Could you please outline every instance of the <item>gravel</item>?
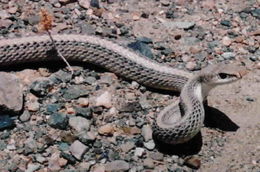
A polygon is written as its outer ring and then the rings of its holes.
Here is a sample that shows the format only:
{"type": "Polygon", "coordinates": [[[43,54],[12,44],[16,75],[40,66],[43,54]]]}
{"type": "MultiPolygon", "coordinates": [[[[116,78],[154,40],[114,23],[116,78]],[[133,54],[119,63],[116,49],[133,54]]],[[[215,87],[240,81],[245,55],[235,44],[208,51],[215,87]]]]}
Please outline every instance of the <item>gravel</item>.
{"type": "MultiPolygon", "coordinates": [[[[234,132],[222,131],[221,129],[203,128],[202,132],[203,140],[197,141],[191,146],[182,146],[162,145],[153,140],[151,127],[156,116],[164,107],[177,100],[174,94],[170,94],[144,87],[135,82],[128,81],[93,65],[83,65],[79,63],[72,63],[74,75],[69,72],[62,61],[51,64],[24,65],[19,68],[2,68],[9,73],[1,73],[1,90],[0,106],[6,110],[0,113],[0,171],[92,171],[96,172],[115,171],[180,171],[190,172],[196,170],[205,172],[210,171],[259,171],[258,135],[259,130],[257,120],[253,115],[259,113],[259,91],[252,90],[259,90],[259,72],[253,72],[251,79],[247,79],[247,87],[241,86],[228,86],[213,97],[209,96],[211,105],[231,116],[230,118],[240,124],[249,123],[241,126],[241,130],[234,132]],[[20,71],[28,67],[33,68],[29,71],[20,71]],[[194,145],[200,147],[194,153],[194,145]],[[3,97],[7,97],[9,101],[4,101],[3,97]],[[160,145],[166,150],[160,149],[160,145]]],[[[244,0],[234,3],[228,1],[217,3],[212,1],[194,2],[179,1],[173,2],[167,0],[157,1],[140,1],[134,0],[130,3],[118,1],[78,0],[79,1],[61,0],[41,1],[37,0],[25,1],[0,1],[0,39],[32,35],[38,35],[39,7],[46,9],[53,15],[53,33],[75,33],[95,35],[105,38],[129,48],[151,59],[188,71],[196,72],[209,64],[221,62],[228,63],[241,63],[252,69],[260,64],[258,35],[259,27],[259,8],[256,2],[244,0]]]]}

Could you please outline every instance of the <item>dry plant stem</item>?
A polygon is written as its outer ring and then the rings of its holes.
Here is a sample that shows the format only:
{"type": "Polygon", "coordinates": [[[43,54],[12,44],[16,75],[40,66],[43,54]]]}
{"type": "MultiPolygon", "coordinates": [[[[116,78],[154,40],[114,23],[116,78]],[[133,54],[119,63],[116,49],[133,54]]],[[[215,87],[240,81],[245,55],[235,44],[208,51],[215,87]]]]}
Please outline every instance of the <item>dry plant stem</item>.
{"type": "Polygon", "coordinates": [[[58,54],[66,64],[71,72],[72,77],[74,73],[74,72],[71,66],[66,59],[61,53],[56,46],[55,42],[49,30],[47,30],[47,32],[54,46],[54,47],[56,50],[58,54]]]}

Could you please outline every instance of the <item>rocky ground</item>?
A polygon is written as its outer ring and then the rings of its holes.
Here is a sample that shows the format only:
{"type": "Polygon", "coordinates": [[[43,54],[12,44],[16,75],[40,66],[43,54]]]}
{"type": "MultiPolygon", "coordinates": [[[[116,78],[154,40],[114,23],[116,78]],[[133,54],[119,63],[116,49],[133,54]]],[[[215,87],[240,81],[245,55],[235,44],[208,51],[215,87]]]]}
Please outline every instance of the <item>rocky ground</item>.
{"type": "Polygon", "coordinates": [[[260,51],[259,47],[260,25],[260,0],[222,0],[216,1],[212,0],[192,1],[179,0],[172,2],[168,0],[105,0],[101,1],[95,0],[18,0],[0,0],[0,39],[43,34],[37,26],[40,20],[39,13],[40,8],[46,9],[54,18],[52,33],[78,33],[95,35],[111,40],[145,55],[149,58],[168,65],[192,72],[196,72],[209,64],[222,62],[243,64],[251,71],[241,81],[214,89],[209,96],[205,124],[200,134],[187,144],[175,146],[165,145],[155,142],[152,138],[151,124],[154,118],[163,107],[177,100],[177,95],[162,92],[144,87],[133,81],[124,80],[109,72],[93,66],[71,63],[75,72],[73,77],[63,63],[57,64],[28,64],[15,67],[1,68],[0,79],[0,104],[1,108],[0,125],[0,171],[36,172],[53,171],[92,171],[96,172],[113,171],[129,171],[133,172],[146,171],[161,171],[184,172],[198,171],[205,172],[209,171],[230,172],[260,172],[260,51]]]}

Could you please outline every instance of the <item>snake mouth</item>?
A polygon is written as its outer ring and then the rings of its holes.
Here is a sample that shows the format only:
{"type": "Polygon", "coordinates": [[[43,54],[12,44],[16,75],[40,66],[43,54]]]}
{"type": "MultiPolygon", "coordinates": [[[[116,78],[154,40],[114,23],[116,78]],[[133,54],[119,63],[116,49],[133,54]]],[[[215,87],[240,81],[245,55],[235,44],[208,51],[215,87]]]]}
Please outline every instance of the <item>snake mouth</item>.
{"type": "Polygon", "coordinates": [[[236,76],[239,78],[241,78],[249,73],[249,70],[242,70],[238,72],[236,76]]]}

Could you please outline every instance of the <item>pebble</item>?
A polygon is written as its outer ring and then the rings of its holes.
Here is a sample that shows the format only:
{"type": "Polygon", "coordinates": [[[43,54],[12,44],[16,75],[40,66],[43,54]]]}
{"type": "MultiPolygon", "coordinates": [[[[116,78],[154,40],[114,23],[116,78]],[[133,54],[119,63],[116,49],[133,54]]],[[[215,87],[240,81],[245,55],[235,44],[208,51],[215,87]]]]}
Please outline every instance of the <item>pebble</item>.
{"type": "Polygon", "coordinates": [[[88,147],[80,142],[81,141],[75,140],[77,141],[74,141],[72,145],[70,147],[70,151],[73,156],[79,160],[81,160],[88,147]]]}
{"type": "Polygon", "coordinates": [[[173,22],[166,22],[164,23],[166,27],[170,28],[171,29],[175,29],[177,28],[187,30],[192,29],[196,24],[197,23],[190,21],[192,22],[186,21],[173,21],[175,22],[171,21],[173,22]]]}
{"type": "Polygon", "coordinates": [[[82,108],[76,107],[75,110],[76,110],[76,114],[77,116],[81,116],[85,118],[90,119],[92,118],[92,112],[91,108],[82,108]]]}
{"type": "Polygon", "coordinates": [[[105,125],[104,125],[100,127],[99,126],[98,133],[101,135],[109,136],[113,135],[113,134],[115,130],[112,124],[107,124],[105,125]]]}
{"type": "Polygon", "coordinates": [[[129,142],[123,143],[125,144],[120,145],[120,148],[122,151],[127,153],[135,147],[135,143],[133,142],[127,141],[129,142]]]}
{"type": "Polygon", "coordinates": [[[51,171],[60,171],[61,167],[65,165],[66,165],[67,162],[68,161],[62,158],[60,158],[60,156],[59,152],[54,152],[49,159],[48,164],[48,169],[51,171]]]}
{"type": "Polygon", "coordinates": [[[3,10],[1,10],[0,13],[0,18],[3,19],[7,19],[11,16],[10,15],[7,11],[3,10]]]}
{"type": "Polygon", "coordinates": [[[31,101],[27,103],[27,107],[28,111],[33,112],[35,112],[39,110],[40,106],[40,104],[36,101],[31,101]]]}
{"type": "Polygon", "coordinates": [[[235,58],[236,54],[232,52],[226,52],[221,55],[224,59],[231,59],[235,58]]]}
{"type": "Polygon", "coordinates": [[[65,89],[63,96],[66,100],[67,100],[78,99],[76,98],[87,96],[89,93],[90,92],[86,89],[88,88],[82,85],[74,85],[76,86],[72,86],[67,89],[65,89]]]}
{"type": "Polygon", "coordinates": [[[188,63],[184,66],[189,70],[192,71],[196,69],[197,65],[195,61],[189,61],[191,62],[186,62],[188,63]]]}
{"type": "Polygon", "coordinates": [[[155,144],[153,140],[151,140],[147,142],[144,142],[144,147],[148,149],[149,150],[153,150],[155,148],[155,144]]]}
{"type": "Polygon", "coordinates": [[[91,171],[94,172],[106,172],[106,169],[104,165],[102,164],[103,165],[99,164],[95,164],[92,169],[91,171]]]}
{"type": "Polygon", "coordinates": [[[53,86],[54,83],[48,78],[39,78],[31,84],[30,89],[31,93],[32,93],[36,96],[41,97],[46,96],[48,94],[49,90],[50,87],[53,86]]]}
{"type": "Polygon", "coordinates": [[[78,0],[79,5],[83,8],[87,9],[90,8],[90,0],[78,0]]]}
{"type": "Polygon", "coordinates": [[[229,37],[225,36],[224,38],[223,36],[222,43],[222,44],[226,46],[230,46],[232,43],[232,41],[229,37]]]}
{"type": "Polygon", "coordinates": [[[201,161],[197,158],[199,157],[191,156],[193,157],[186,158],[184,161],[184,165],[186,165],[191,168],[195,169],[199,169],[201,165],[201,161]]]}
{"type": "Polygon", "coordinates": [[[76,130],[76,131],[80,133],[85,131],[85,132],[89,130],[90,126],[90,121],[85,118],[78,116],[74,117],[76,116],[73,116],[69,118],[69,126],[76,130]]]}
{"type": "Polygon", "coordinates": [[[89,131],[91,132],[83,132],[78,135],[78,139],[83,143],[87,145],[90,144],[91,144],[96,140],[96,136],[93,132],[89,131]]]}
{"type": "Polygon", "coordinates": [[[152,129],[150,125],[144,125],[142,128],[142,133],[141,133],[144,138],[144,139],[146,142],[152,139],[152,129]]]}
{"type": "Polygon", "coordinates": [[[6,72],[0,72],[0,96],[0,111],[4,112],[3,111],[11,113],[18,113],[22,110],[23,106],[23,92],[20,81],[14,74],[4,73],[6,72]]]}
{"type": "Polygon", "coordinates": [[[137,42],[133,42],[127,45],[127,46],[135,51],[136,51],[145,56],[152,59],[153,58],[153,54],[150,47],[148,47],[150,46],[140,41],[135,41],[137,42]]]}
{"type": "Polygon", "coordinates": [[[23,114],[18,118],[23,122],[29,121],[31,117],[31,115],[29,111],[28,110],[24,110],[23,114]]]}
{"type": "Polygon", "coordinates": [[[15,123],[13,119],[8,115],[0,115],[0,130],[6,129],[7,128],[11,128],[15,127],[15,123]]]}
{"type": "Polygon", "coordinates": [[[87,98],[79,98],[77,101],[78,104],[82,107],[87,107],[89,104],[89,99],[87,98]]]}
{"type": "Polygon", "coordinates": [[[12,24],[13,22],[11,20],[7,19],[3,20],[5,19],[0,19],[0,28],[9,28],[12,24]]]}
{"type": "Polygon", "coordinates": [[[29,163],[27,166],[27,168],[25,172],[32,172],[36,171],[40,169],[40,164],[37,164],[33,163],[35,164],[29,163]]]}
{"type": "Polygon", "coordinates": [[[150,154],[150,158],[152,158],[154,160],[159,161],[163,161],[164,157],[164,156],[162,153],[158,152],[153,152],[151,153],[150,154]]]}
{"type": "Polygon", "coordinates": [[[220,24],[227,27],[231,27],[232,25],[230,21],[228,20],[221,20],[220,24]]]}
{"type": "Polygon", "coordinates": [[[50,126],[54,128],[61,129],[66,129],[68,124],[68,119],[67,115],[59,113],[55,113],[53,114],[49,117],[48,121],[47,121],[50,126]]]}
{"type": "Polygon", "coordinates": [[[137,147],[135,150],[134,155],[138,157],[142,157],[144,155],[145,151],[145,149],[140,147],[137,147]]]}
{"type": "Polygon", "coordinates": [[[116,160],[105,164],[105,167],[106,171],[110,171],[117,172],[126,171],[130,169],[130,165],[125,161],[121,160],[116,160]]]}
{"type": "Polygon", "coordinates": [[[61,104],[47,104],[46,107],[46,112],[45,113],[50,115],[54,113],[59,112],[57,111],[61,108],[61,104]]]}
{"type": "Polygon", "coordinates": [[[155,167],[154,161],[150,158],[146,158],[145,160],[144,158],[143,164],[145,168],[152,169],[155,167]]]}
{"type": "Polygon", "coordinates": [[[96,101],[96,106],[102,106],[107,108],[111,108],[112,106],[112,96],[110,92],[106,91],[105,92],[101,94],[101,95],[96,98],[95,103],[96,101]]]}

